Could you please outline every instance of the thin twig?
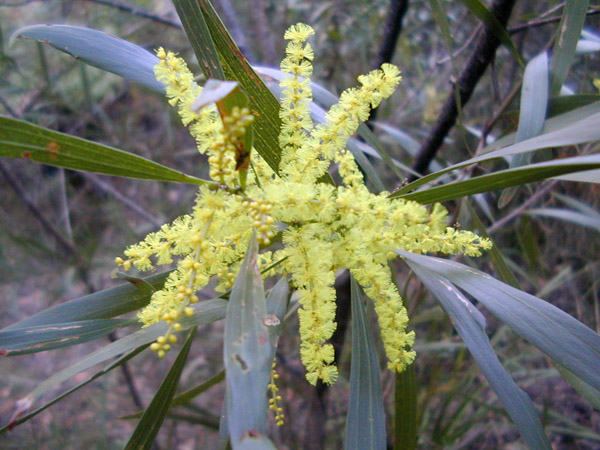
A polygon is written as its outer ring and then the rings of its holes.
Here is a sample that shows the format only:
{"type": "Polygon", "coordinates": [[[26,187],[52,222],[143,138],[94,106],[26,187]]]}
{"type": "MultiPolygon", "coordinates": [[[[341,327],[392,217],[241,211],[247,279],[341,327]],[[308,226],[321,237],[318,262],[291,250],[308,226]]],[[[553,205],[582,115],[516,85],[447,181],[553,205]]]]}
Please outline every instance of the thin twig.
{"type": "MultiPolygon", "coordinates": [[[[514,27],[510,28],[508,31],[509,34],[513,34],[529,29],[535,28],[549,24],[554,23],[560,22],[563,16],[554,16],[544,19],[536,19],[514,27]]],[[[590,16],[600,14],[600,9],[591,8],[587,11],[586,16],[590,16]]]]}
{"type": "Polygon", "coordinates": [[[69,240],[51,223],[34,203],[15,177],[11,173],[1,160],[0,162],[0,171],[10,186],[20,199],[28,208],[31,212],[38,220],[42,226],[46,229],[69,254],[75,257],[82,263],[82,258],[74,244],[69,240]]]}
{"type": "Polygon", "coordinates": [[[496,230],[503,227],[505,225],[516,218],[525,210],[542,197],[556,185],[560,180],[551,180],[537,192],[530,197],[521,205],[512,211],[501,219],[497,221],[486,230],[489,235],[496,230]]]}

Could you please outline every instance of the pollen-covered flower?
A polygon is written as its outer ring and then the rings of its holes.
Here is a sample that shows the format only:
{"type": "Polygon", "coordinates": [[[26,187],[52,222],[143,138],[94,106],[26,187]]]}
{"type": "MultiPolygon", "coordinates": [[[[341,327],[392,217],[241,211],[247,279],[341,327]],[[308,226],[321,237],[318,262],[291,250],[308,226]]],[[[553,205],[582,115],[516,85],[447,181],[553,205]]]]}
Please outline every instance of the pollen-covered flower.
{"type": "Polygon", "coordinates": [[[150,270],[154,265],[168,264],[179,257],[177,269],[170,274],[163,289],[154,294],[150,303],[138,316],[145,326],[163,320],[170,325],[169,332],[151,346],[161,357],[176,340],[181,315],[193,313],[192,303],[199,301],[196,292],[206,286],[212,277],[217,276],[217,289],[224,291],[232,285],[253,230],[257,231],[261,243],[266,247],[280,226],[283,248],[272,253],[265,250],[259,257],[262,269],[270,268],[264,276],[279,272],[290,278],[299,302],[300,355],[309,383],[333,383],[338,376],[333,346],[328,342],[336,328],[335,272],[347,268],[374,303],[390,370],[400,372],[414,361],[414,332],[407,330],[408,316],[388,265],[398,249],[420,253],[436,252],[474,256],[491,247],[491,243],[469,231],[460,231],[447,226],[447,210],[437,203],[430,209],[416,202],[389,198],[389,192],[374,194],[368,191],[361,172],[346,145],[348,139],[369,116],[370,111],[393,93],[401,78],[398,67],[388,64],[357,78],[361,86],[348,89],[341,94],[340,101],[327,112],[324,122],[315,126],[310,116],[312,61],[315,53],[306,41],[314,32],[309,26],[297,23],[284,34],[289,41],[281,68],[288,76],[281,81],[282,93],[280,115],[282,124],[279,139],[281,154],[279,173],[275,174],[256,152],[252,152],[252,167],[244,189],[236,185],[235,151],[239,138],[252,120],[251,110],[236,109],[223,121],[214,108],[191,111],[191,104],[201,92],[183,60],[160,48],[157,53],[160,60],[155,70],[158,79],[165,84],[167,96],[196,140],[201,153],[208,152],[214,186],[201,188],[191,213],[176,220],[125,251],[127,259],[117,258],[117,263],[126,269],[133,265],[140,270],[150,270]],[[330,168],[335,163],[343,184],[336,186],[318,181],[330,168]]]}

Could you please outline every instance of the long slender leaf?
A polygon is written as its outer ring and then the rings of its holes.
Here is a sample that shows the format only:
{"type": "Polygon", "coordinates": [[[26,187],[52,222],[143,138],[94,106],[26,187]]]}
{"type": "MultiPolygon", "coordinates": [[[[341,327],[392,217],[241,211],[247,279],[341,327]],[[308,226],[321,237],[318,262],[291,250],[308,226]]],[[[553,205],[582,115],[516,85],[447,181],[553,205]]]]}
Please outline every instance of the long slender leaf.
{"type": "MultiPolygon", "coordinates": [[[[253,123],[255,134],[254,146],[257,151],[277,174],[278,170],[281,150],[278,144],[278,139],[280,126],[279,111],[279,103],[260,78],[254,71],[229,35],[226,29],[208,0],[196,0],[195,4],[190,0],[190,8],[197,8],[203,15],[220,58],[226,79],[240,82],[241,89],[250,97],[251,107],[255,114],[255,119],[253,123]]],[[[193,31],[186,29],[186,33],[193,31]]]]}
{"type": "Polygon", "coordinates": [[[174,0],[173,3],[182,22],[183,27],[199,62],[206,78],[225,80],[225,76],[218,52],[197,0],[174,0]]]}
{"type": "MultiPolygon", "coordinates": [[[[395,413],[394,418],[394,450],[413,450],[417,448],[418,433],[417,412],[417,399],[418,389],[415,365],[413,363],[401,373],[395,374],[396,380],[394,394],[395,413]]],[[[419,353],[430,351],[440,351],[440,347],[434,347],[438,343],[433,343],[433,347],[426,344],[420,349],[415,346],[415,350],[419,353]]],[[[447,344],[444,350],[448,350],[447,344]]]]}
{"type": "Polygon", "coordinates": [[[142,84],[158,92],[164,92],[164,87],[154,76],[153,68],[159,60],[156,56],[141,47],[122,39],[107,34],[98,30],[70,25],[31,25],[16,30],[11,38],[11,44],[18,38],[34,39],[40,42],[48,44],[59,50],[64,52],[85,63],[142,84]]]}
{"type": "Polygon", "coordinates": [[[13,356],[49,350],[83,343],[106,335],[121,327],[137,323],[136,319],[100,319],[94,320],[72,322],[30,327],[0,332],[0,354],[7,356],[13,356]]]}
{"type": "Polygon", "coordinates": [[[117,176],[151,180],[180,182],[201,185],[212,185],[212,182],[197,178],[159,164],[142,157],[101,144],[34,125],[23,120],[0,116],[0,157],[25,158],[41,163],[75,170],[79,170],[117,176]]]}
{"type": "MultiPolygon", "coordinates": [[[[39,384],[36,388],[23,398],[16,402],[17,409],[21,411],[21,415],[27,412],[33,404],[39,401],[43,395],[59,386],[65,381],[86,370],[109,359],[146,345],[154,341],[160,336],[165,334],[169,327],[165,322],[159,322],[122,338],[88,355],[71,365],[53,375],[39,384]]],[[[181,322],[183,329],[224,319],[227,302],[221,298],[199,302],[195,307],[195,314],[190,317],[183,318],[181,322]]]]}
{"type": "Polygon", "coordinates": [[[224,355],[227,389],[226,411],[228,428],[233,450],[242,449],[275,448],[266,435],[266,420],[267,408],[266,393],[272,364],[265,296],[260,271],[257,264],[258,246],[255,235],[253,234],[246,254],[233,287],[228,304],[225,328],[224,355]]]}
{"type": "Polygon", "coordinates": [[[454,326],[459,333],[487,379],[520,431],[523,437],[531,449],[541,449],[550,450],[551,446],[546,437],[536,412],[527,394],[518,387],[502,366],[491,345],[485,331],[485,320],[481,314],[457,288],[449,281],[427,267],[418,263],[411,257],[407,257],[405,252],[402,252],[411,268],[440,302],[445,311],[450,315],[454,326]]]}
{"type": "Polygon", "coordinates": [[[428,268],[427,270],[447,279],[482,303],[487,309],[522,337],[537,347],[558,363],[562,365],[596,389],[600,389],[600,336],[589,328],[561,310],[539,298],[505,284],[482,272],[456,262],[399,251],[397,252],[407,260],[428,268]]]}
{"type": "Polygon", "coordinates": [[[125,448],[127,450],[150,449],[158,432],[166,416],[178,385],[180,377],[185,365],[197,327],[193,327],[189,332],[184,344],[177,357],[161,384],[152,401],[140,420],[125,448]]]}
{"type": "Polygon", "coordinates": [[[386,448],[386,428],[380,378],[379,363],[376,350],[369,325],[365,317],[364,306],[358,285],[352,277],[351,282],[352,337],[352,356],[349,395],[349,408],[346,422],[345,449],[354,449],[361,450],[386,448]]]}
{"type": "MultiPolygon", "coordinates": [[[[2,332],[28,328],[36,326],[50,326],[54,324],[111,318],[142,308],[148,304],[152,291],[142,283],[130,283],[114,287],[57,305],[25,319],[2,330],[2,332]],[[138,287],[143,285],[144,289],[138,287]]],[[[144,279],[143,282],[155,289],[161,289],[170,271],[167,271],[144,279]]]]}
{"type": "MultiPolygon", "coordinates": [[[[549,74],[547,53],[543,52],[531,60],[527,65],[524,72],[522,85],[519,118],[519,122],[516,139],[516,143],[539,135],[542,131],[545,119],[549,92],[549,74]]],[[[531,161],[532,153],[522,153],[512,157],[510,167],[519,167],[527,164],[531,161]]],[[[505,189],[499,199],[498,205],[501,208],[508,204],[512,199],[517,191],[516,187],[505,189]]]]}
{"type": "Polygon", "coordinates": [[[519,142],[500,149],[491,151],[480,156],[467,160],[421,178],[394,192],[391,197],[398,197],[419,187],[449,172],[472,164],[514,155],[520,153],[546,148],[573,145],[600,140],[600,101],[591,105],[549,120],[546,125],[550,124],[548,131],[536,137],[519,142]]]}
{"type": "Polygon", "coordinates": [[[577,157],[560,159],[496,172],[482,176],[414,192],[399,195],[395,193],[391,195],[392,199],[398,197],[425,203],[440,202],[460,198],[466,196],[529,183],[572,173],[587,171],[600,168],[600,155],[588,155],[577,157]]]}
{"type": "Polygon", "coordinates": [[[505,47],[511,52],[519,64],[523,65],[522,59],[518,51],[512,42],[510,36],[505,28],[484,4],[479,0],[460,0],[469,10],[472,13],[493,32],[497,39],[502,42],[505,47]]]}
{"type": "Polygon", "coordinates": [[[550,69],[552,76],[551,91],[553,95],[558,95],[565,81],[575,55],[575,51],[582,31],[586,16],[589,0],[568,0],[565,4],[558,30],[558,34],[554,48],[553,56],[551,62],[550,69]]]}

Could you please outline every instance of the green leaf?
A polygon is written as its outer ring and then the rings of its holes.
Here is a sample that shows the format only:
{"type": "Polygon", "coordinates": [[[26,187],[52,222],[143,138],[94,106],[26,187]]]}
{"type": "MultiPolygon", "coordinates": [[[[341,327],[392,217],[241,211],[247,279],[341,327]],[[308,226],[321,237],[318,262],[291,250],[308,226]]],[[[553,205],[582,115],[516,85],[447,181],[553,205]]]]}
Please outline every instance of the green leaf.
{"type": "Polygon", "coordinates": [[[364,306],[358,285],[352,277],[351,282],[352,334],[352,355],[349,394],[349,408],[346,422],[345,449],[370,450],[386,449],[386,426],[380,379],[379,363],[376,350],[369,325],[365,317],[364,306]]]}
{"type": "MultiPolygon", "coordinates": [[[[281,150],[279,147],[278,140],[280,125],[279,112],[280,104],[249,64],[231,38],[226,29],[208,0],[177,0],[181,5],[186,4],[185,14],[188,21],[197,20],[196,25],[200,22],[198,15],[202,15],[218,54],[223,70],[225,79],[239,82],[241,88],[250,98],[251,109],[255,116],[255,120],[253,124],[254,132],[254,148],[277,174],[278,170],[281,150]]],[[[195,38],[195,29],[193,23],[187,24],[182,20],[185,30],[192,43],[195,38]]],[[[207,64],[215,65],[214,55],[208,58],[195,49],[198,60],[207,64]]],[[[220,78],[222,76],[209,72],[207,77],[220,78]]],[[[210,42],[202,44],[210,46],[210,42]]]]}
{"type": "Polygon", "coordinates": [[[502,366],[491,345],[485,331],[485,318],[465,296],[447,279],[425,265],[420,264],[428,259],[414,258],[412,254],[405,252],[398,252],[404,257],[411,268],[440,302],[445,311],[450,315],[454,326],[469,349],[493,389],[520,431],[523,437],[531,449],[551,449],[533,405],[527,394],[518,387],[502,366]]]}
{"type": "MultiPolygon", "coordinates": [[[[54,324],[112,318],[142,308],[148,304],[152,292],[147,289],[139,289],[140,284],[124,284],[60,304],[27,318],[2,330],[2,332],[28,328],[36,326],[50,326],[54,324]]],[[[170,271],[168,271],[143,279],[144,283],[147,283],[155,289],[161,289],[170,271]]]]}
{"type": "Polygon", "coordinates": [[[197,0],[174,0],[173,3],[180,18],[184,29],[206,78],[211,78],[225,80],[225,76],[218,52],[211,34],[197,0]]]}
{"type": "MultiPolygon", "coordinates": [[[[546,115],[546,111],[548,102],[549,78],[547,52],[542,52],[527,64],[523,77],[523,83],[521,91],[521,95],[518,130],[517,131],[516,142],[520,142],[538,135],[542,132],[546,115]]],[[[532,155],[531,153],[521,153],[512,157],[510,164],[510,168],[523,166],[530,163],[532,155]]],[[[499,208],[506,206],[512,199],[518,190],[514,187],[503,191],[499,199],[498,204],[499,208]]]]}
{"type": "MultiPolygon", "coordinates": [[[[168,329],[168,324],[161,322],[142,329],[132,334],[126,336],[102,348],[95,351],[40,383],[37,387],[22,399],[18,401],[16,405],[27,405],[22,414],[26,412],[31,406],[40,400],[43,395],[59,386],[65,381],[90,368],[109,359],[154,342],[158,337],[165,334],[168,329]]],[[[222,299],[214,299],[201,302],[195,305],[195,312],[193,316],[183,318],[180,322],[184,330],[194,326],[213,322],[224,318],[226,307],[228,302],[222,299]]]]}
{"type": "MultiPolygon", "coordinates": [[[[473,164],[535,150],[552,147],[558,147],[579,144],[592,141],[600,140],[600,102],[593,104],[551,119],[546,121],[545,132],[539,136],[516,143],[497,150],[490,151],[480,156],[467,160],[421,178],[394,192],[391,197],[399,197],[447,173],[473,164]]],[[[502,140],[489,148],[496,148],[500,145],[506,144],[507,140],[502,140]]]]}
{"type": "Polygon", "coordinates": [[[266,423],[267,407],[266,394],[272,363],[265,295],[260,272],[257,261],[258,248],[254,232],[230,295],[225,325],[224,354],[227,387],[226,412],[230,438],[233,449],[275,448],[266,435],[266,423]]]}
{"type": "Polygon", "coordinates": [[[487,28],[489,28],[496,37],[513,55],[519,64],[523,66],[523,61],[518,51],[512,42],[510,36],[503,25],[498,20],[482,2],[478,0],[460,0],[487,28]]]}
{"type": "Polygon", "coordinates": [[[600,94],[577,94],[575,95],[568,95],[551,98],[549,102],[548,113],[548,117],[554,117],[568,112],[600,101],[600,94]]]}
{"type": "Polygon", "coordinates": [[[508,187],[520,185],[568,174],[600,168],[600,155],[588,155],[561,159],[500,171],[469,179],[406,194],[392,194],[391,198],[401,198],[418,201],[425,204],[456,199],[466,196],[508,187]]]}
{"type": "Polygon", "coordinates": [[[176,359],[161,384],[153,399],[140,420],[125,448],[127,450],[150,449],[159,430],[166,416],[175,393],[191,347],[196,330],[194,326],[189,332],[184,344],[176,359]]]}
{"type": "Polygon", "coordinates": [[[68,54],[85,63],[142,84],[156,91],[164,93],[164,86],[156,80],[153,69],[159,60],[155,55],[136,45],[124,40],[93,29],[69,25],[31,25],[16,30],[11,37],[11,44],[18,38],[34,39],[40,42],[48,44],[59,50],[68,54]]]}
{"type": "Polygon", "coordinates": [[[482,272],[456,262],[398,251],[405,259],[428,268],[426,270],[447,279],[482,303],[488,310],[521,336],[596,389],[600,389],[600,373],[597,369],[600,365],[600,336],[585,325],[559,309],[543,300],[505,284],[482,272]]]}
{"type": "Polygon", "coordinates": [[[558,95],[566,79],[567,75],[575,56],[575,51],[585,22],[589,0],[568,0],[565,4],[558,30],[558,34],[556,39],[552,58],[550,66],[550,71],[552,75],[551,91],[553,95],[558,95]]]}
{"type": "MultiPolygon", "coordinates": [[[[394,401],[395,408],[394,425],[394,450],[415,450],[417,447],[418,429],[417,416],[417,396],[418,390],[415,365],[412,364],[401,373],[396,374],[394,401]]],[[[427,349],[419,350],[415,349],[419,353],[434,350],[434,348],[430,347],[427,349]]],[[[440,344],[447,349],[446,344],[442,343],[440,344]]],[[[432,343],[436,345],[441,343],[432,343]]]]}
{"type": "Polygon", "coordinates": [[[214,183],[191,176],[164,166],[139,156],[107,146],[31,124],[22,120],[0,116],[0,156],[18,158],[25,158],[45,164],[72,169],[111,175],[142,179],[179,182],[200,185],[210,185],[214,183]]]}
{"type": "Polygon", "coordinates": [[[134,319],[102,319],[98,320],[92,320],[72,322],[22,328],[0,332],[0,355],[13,356],[44,351],[83,343],[106,335],[120,327],[131,325],[138,322],[134,319]]]}

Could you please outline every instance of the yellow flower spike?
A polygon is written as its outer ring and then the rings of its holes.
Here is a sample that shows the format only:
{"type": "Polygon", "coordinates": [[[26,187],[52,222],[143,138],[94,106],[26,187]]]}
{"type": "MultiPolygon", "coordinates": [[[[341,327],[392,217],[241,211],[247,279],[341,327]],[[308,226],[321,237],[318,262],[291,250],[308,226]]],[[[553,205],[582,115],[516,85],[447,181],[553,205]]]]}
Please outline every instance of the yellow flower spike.
{"type": "MultiPolygon", "coordinates": [[[[200,188],[191,213],[179,218],[126,249],[124,257],[114,261],[127,271],[132,265],[141,271],[177,261],[177,268],[168,276],[163,289],[153,294],[149,305],[137,314],[144,327],[163,320],[171,323],[168,332],[149,347],[163,358],[181,327],[177,318],[195,313],[189,305],[198,302],[197,292],[205,287],[216,274],[218,279],[216,289],[222,293],[232,286],[254,229],[263,248],[281,228],[283,248],[273,253],[266,251],[258,255],[262,270],[279,261],[264,277],[279,273],[290,277],[299,299],[300,354],[309,383],[334,383],[338,376],[333,347],[329,342],[335,329],[335,274],[339,269],[347,268],[374,303],[390,370],[401,371],[414,360],[414,332],[407,330],[409,318],[387,263],[398,255],[391,250],[399,249],[419,253],[464,254],[475,257],[491,247],[490,240],[447,226],[447,210],[441,204],[428,208],[413,201],[390,199],[388,193],[373,194],[366,188],[363,176],[346,143],[362,122],[369,118],[370,111],[393,93],[401,79],[399,68],[389,64],[358,78],[359,86],[345,90],[326,114],[324,122],[314,127],[310,114],[313,49],[306,41],[315,32],[308,25],[298,24],[286,30],[287,47],[281,68],[288,76],[281,80],[281,129],[279,140],[281,159],[278,177],[256,151],[251,153],[251,166],[244,189],[237,187],[238,141],[253,118],[248,109],[234,109],[223,121],[213,107],[192,111],[190,106],[203,89],[194,83],[193,76],[181,58],[163,49],[156,51],[160,61],[155,67],[156,78],[164,84],[169,103],[174,106],[197,143],[199,152],[207,153],[211,176],[220,186],[200,188]],[[317,181],[335,164],[343,184],[334,186],[317,181]]],[[[274,392],[270,401],[278,425],[284,423],[275,381],[278,376],[273,370],[269,387],[274,392]]]]}

